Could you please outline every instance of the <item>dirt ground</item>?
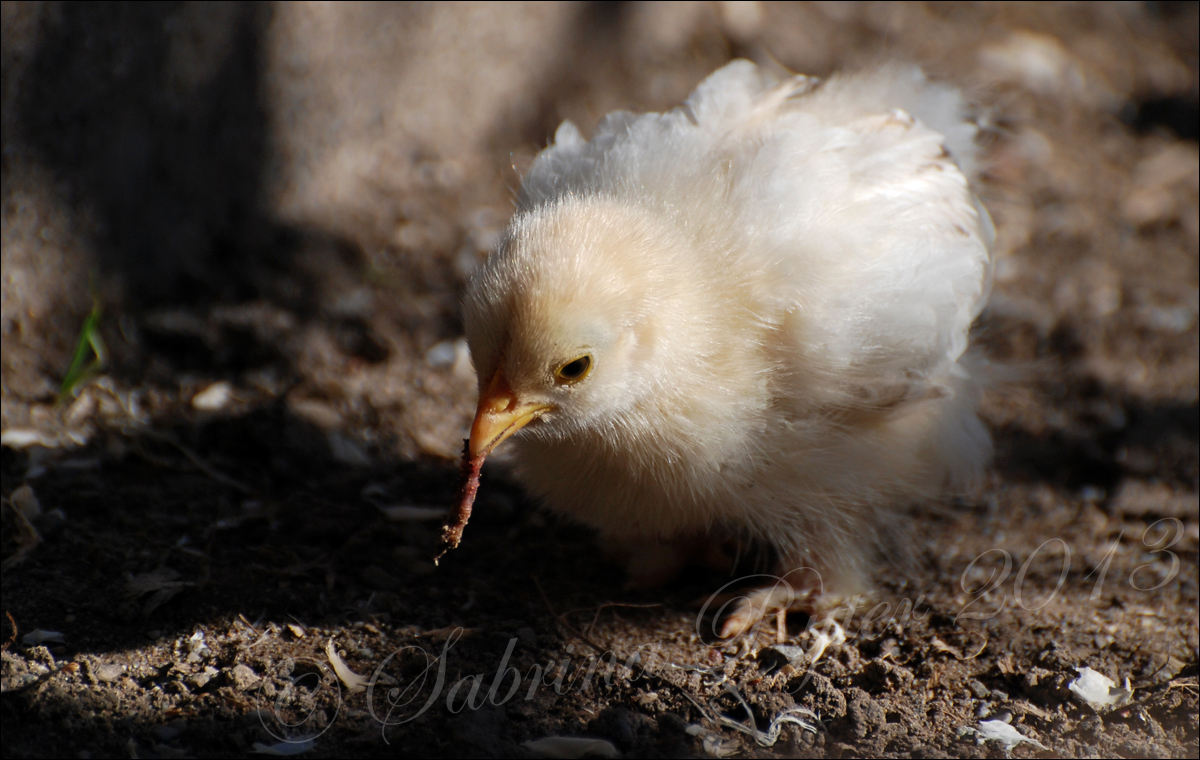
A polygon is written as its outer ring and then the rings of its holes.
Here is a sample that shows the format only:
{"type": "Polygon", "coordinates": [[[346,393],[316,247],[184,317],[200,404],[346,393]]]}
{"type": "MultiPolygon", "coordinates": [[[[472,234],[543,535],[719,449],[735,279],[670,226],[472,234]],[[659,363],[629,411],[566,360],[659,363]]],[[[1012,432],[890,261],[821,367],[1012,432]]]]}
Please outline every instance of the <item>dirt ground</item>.
{"type": "Polygon", "coordinates": [[[1200,417],[1200,154],[1197,147],[1197,3],[819,3],[377,4],[3,3],[2,553],[2,753],[14,757],[435,756],[1188,757],[1199,753],[1200,417]],[[818,76],[892,59],[911,60],[967,91],[983,127],[987,167],[978,190],[999,227],[995,289],[974,341],[1013,376],[983,401],[998,451],[986,488],[962,498],[910,508],[907,564],[881,568],[876,588],[837,613],[848,638],[809,662],[820,635],[794,614],[782,648],[771,630],[725,644],[711,636],[712,612],[696,603],[735,578],[699,572],[659,592],[628,592],[589,531],[542,514],[492,462],[461,548],[432,565],[441,511],[458,491],[456,456],[474,404],[474,379],[462,342],[456,298],[505,225],[520,173],[564,117],[587,129],[609,109],[669,109],[709,72],[737,55],[818,76]],[[61,388],[90,314],[105,353],[95,372],[61,388]],[[1085,667],[1112,679],[1094,707],[1071,689],[1085,667]]]}

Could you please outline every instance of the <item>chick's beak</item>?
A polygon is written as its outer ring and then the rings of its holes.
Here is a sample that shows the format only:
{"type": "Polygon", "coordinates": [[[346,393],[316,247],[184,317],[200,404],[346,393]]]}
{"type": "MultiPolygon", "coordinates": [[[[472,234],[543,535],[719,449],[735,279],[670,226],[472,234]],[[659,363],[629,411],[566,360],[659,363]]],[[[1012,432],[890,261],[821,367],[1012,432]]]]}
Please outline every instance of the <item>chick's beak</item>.
{"type": "Polygon", "coordinates": [[[553,408],[551,404],[522,402],[511,389],[502,371],[498,369],[486,389],[481,395],[471,430],[468,449],[472,458],[487,454],[499,444],[537,417],[553,408]]]}

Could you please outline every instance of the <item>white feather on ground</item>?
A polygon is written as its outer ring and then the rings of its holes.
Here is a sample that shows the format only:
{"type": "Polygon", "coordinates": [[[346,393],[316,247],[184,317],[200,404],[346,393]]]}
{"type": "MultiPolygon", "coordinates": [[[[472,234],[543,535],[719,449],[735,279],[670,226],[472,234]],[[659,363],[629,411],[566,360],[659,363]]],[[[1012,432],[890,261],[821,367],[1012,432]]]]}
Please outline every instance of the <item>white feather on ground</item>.
{"type": "MultiPolygon", "coordinates": [[[[485,453],[516,430],[516,475],[546,506],[594,526],[629,549],[632,581],[662,582],[724,536],[743,536],[774,548],[780,573],[810,567],[818,573],[796,583],[802,607],[860,589],[873,566],[877,534],[897,505],[966,483],[979,473],[990,453],[990,438],[975,414],[977,390],[965,354],[970,326],[989,295],[993,228],[967,183],[975,164],[974,131],[957,91],[928,81],[917,68],[898,67],[822,81],[804,77],[780,79],[746,61],[733,61],[701,83],[683,106],[665,114],[610,113],[588,141],[567,121],[524,178],[518,210],[502,244],[470,284],[464,306],[466,330],[482,395],[471,441],[473,454],[485,453]],[[587,356],[582,378],[566,377],[581,366],[568,363],[587,356]]],[[[747,611],[727,634],[756,616],[747,611]]]]}

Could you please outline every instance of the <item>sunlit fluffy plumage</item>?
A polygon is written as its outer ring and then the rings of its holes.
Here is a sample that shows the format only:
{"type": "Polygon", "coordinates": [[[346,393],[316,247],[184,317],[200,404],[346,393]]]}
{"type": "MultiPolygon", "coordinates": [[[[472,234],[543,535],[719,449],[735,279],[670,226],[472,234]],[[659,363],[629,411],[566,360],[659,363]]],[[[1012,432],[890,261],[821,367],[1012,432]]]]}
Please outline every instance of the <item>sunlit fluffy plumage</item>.
{"type": "Polygon", "coordinates": [[[464,323],[483,394],[500,371],[517,398],[549,408],[512,439],[518,478],[547,505],[641,551],[630,565],[636,579],[658,580],[679,569],[696,537],[738,535],[772,546],[782,572],[803,566],[817,569],[826,592],[846,593],[863,584],[880,530],[893,506],[972,479],[988,458],[990,439],[975,414],[976,386],[964,357],[970,326],[988,297],[993,230],[970,189],[975,133],[956,90],[928,82],[916,68],[897,67],[824,81],[801,77],[781,79],[746,61],[735,61],[705,79],[682,107],[663,114],[610,113],[588,141],[566,121],[523,180],[517,213],[501,246],[469,284],[464,323]],[[593,357],[591,372],[575,385],[556,382],[555,369],[580,354],[593,357]]]}

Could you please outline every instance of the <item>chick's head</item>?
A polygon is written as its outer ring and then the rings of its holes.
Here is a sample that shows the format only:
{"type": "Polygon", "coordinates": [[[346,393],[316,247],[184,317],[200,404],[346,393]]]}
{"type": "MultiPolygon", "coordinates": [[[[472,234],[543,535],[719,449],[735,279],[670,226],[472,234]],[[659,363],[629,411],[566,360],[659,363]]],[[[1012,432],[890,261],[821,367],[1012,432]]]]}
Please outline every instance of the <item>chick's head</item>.
{"type": "Polygon", "coordinates": [[[464,302],[465,329],[479,381],[480,400],[470,437],[471,456],[484,455],[519,429],[551,440],[609,426],[663,386],[679,366],[686,341],[663,340],[673,321],[663,303],[676,296],[682,281],[676,265],[681,243],[659,219],[638,210],[603,201],[568,198],[521,213],[514,220],[502,245],[470,283],[464,302]]]}

